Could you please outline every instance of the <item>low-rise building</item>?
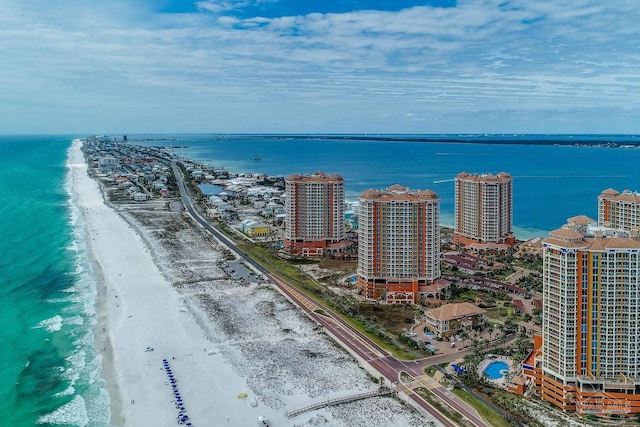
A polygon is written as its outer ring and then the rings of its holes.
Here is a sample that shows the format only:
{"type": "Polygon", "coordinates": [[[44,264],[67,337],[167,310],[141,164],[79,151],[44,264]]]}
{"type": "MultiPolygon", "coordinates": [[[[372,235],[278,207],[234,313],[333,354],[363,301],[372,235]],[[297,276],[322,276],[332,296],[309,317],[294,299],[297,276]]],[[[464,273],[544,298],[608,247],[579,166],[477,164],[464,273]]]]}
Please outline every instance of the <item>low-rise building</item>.
{"type": "Polygon", "coordinates": [[[466,328],[480,328],[484,327],[486,320],[485,315],[487,311],[473,304],[466,302],[460,303],[446,304],[434,309],[428,310],[425,314],[426,327],[436,335],[442,338],[446,338],[459,333],[466,328]]]}
{"type": "Polygon", "coordinates": [[[247,219],[242,222],[240,227],[241,231],[251,237],[263,237],[268,236],[270,231],[270,227],[266,224],[256,221],[252,219],[247,219]]]}

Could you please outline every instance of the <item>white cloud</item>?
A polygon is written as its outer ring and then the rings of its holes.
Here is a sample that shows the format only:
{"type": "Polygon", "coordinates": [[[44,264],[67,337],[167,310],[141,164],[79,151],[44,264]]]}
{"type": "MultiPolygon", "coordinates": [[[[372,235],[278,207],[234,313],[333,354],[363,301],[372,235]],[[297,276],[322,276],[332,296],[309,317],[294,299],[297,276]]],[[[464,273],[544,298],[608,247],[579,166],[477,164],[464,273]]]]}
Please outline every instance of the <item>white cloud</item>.
{"type": "MultiPolygon", "coordinates": [[[[56,123],[69,131],[75,130],[75,113],[84,117],[90,109],[96,114],[83,124],[108,130],[136,124],[132,131],[321,131],[460,132],[471,123],[488,128],[481,131],[506,131],[508,126],[526,125],[546,133],[551,110],[569,116],[564,126],[577,126],[580,117],[603,117],[612,132],[637,132],[629,115],[640,110],[640,53],[638,31],[638,9],[632,0],[606,4],[593,0],[523,1],[461,0],[455,8],[416,7],[395,12],[364,11],[340,14],[330,13],[275,18],[220,16],[221,11],[232,12],[242,2],[224,1],[198,2],[201,12],[190,14],[158,14],[125,1],[90,7],[80,1],[32,2],[0,1],[0,64],[0,129],[28,132],[35,125],[46,131],[54,125],[40,114],[57,108],[56,123]],[[438,130],[430,120],[445,113],[448,117],[437,120],[438,130]],[[622,109],[630,113],[616,121],[622,109]],[[36,112],[43,122],[34,124],[36,112]],[[387,117],[381,130],[379,117],[387,117]],[[405,129],[408,120],[415,128],[405,129]],[[305,130],[304,122],[315,128],[305,130]]],[[[580,132],[579,128],[566,128],[565,132],[580,132]]]]}

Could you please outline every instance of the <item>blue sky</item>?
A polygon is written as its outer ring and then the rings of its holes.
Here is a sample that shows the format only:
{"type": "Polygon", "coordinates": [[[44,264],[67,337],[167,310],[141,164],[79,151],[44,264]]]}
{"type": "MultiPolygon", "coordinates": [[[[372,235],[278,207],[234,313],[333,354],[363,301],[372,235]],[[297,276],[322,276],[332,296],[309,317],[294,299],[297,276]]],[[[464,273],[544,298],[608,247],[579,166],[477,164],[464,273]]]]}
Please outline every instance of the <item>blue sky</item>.
{"type": "Polygon", "coordinates": [[[134,0],[0,0],[0,133],[108,133],[183,132],[422,133],[640,133],[640,6],[637,0],[606,2],[599,0],[324,0],[134,0]]]}

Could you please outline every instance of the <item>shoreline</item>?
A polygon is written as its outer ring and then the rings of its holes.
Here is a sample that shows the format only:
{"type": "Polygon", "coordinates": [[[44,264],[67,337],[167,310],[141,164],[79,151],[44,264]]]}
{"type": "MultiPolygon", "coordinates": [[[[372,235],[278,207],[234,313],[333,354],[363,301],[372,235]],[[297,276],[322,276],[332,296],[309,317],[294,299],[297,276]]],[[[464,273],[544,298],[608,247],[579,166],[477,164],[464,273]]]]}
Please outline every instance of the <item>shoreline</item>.
{"type": "Polygon", "coordinates": [[[72,182],[73,202],[77,207],[85,222],[84,234],[86,243],[88,260],[91,266],[96,282],[95,318],[96,322],[93,328],[94,340],[96,351],[101,357],[101,376],[104,381],[105,389],[109,397],[110,419],[110,424],[124,425],[125,421],[122,412],[122,401],[116,374],[113,347],[110,337],[109,321],[107,313],[107,289],[104,285],[105,279],[100,263],[96,259],[92,245],[90,208],[86,204],[87,195],[79,191],[80,182],[87,174],[85,159],[81,151],[82,142],[75,138],[69,151],[69,166],[72,170],[72,182]]]}
{"type": "Polygon", "coordinates": [[[95,266],[99,297],[96,306],[95,344],[103,355],[102,376],[111,400],[112,425],[135,426],[145,425],[164,426],[176,424],[178,413],[187,413],[194,425],[255,425],[258,416],[264,416],[274,425],[357,427],[373,425],[381,420],[390,425],[422,426],[430,417],[405,406],[396,399],[385,397],[372,398],[340,407],[329,407],[287,419],[286,412],[312,402],[372,390],[379,387],[354,358],[336,344],[268,283],[244,283],[227,271],[220,243],[197,228],[186,215],[165,210],[127,211],[126,207],[112,208],[106,201],[97,181],[88,175],[88,167],[77,142],[71,152],[74,165],[74,190],[78,195],[78,205],[85,216],[89,238],[87,246],[95,266]],[[162,360],[168,359],[186,410],[178,410],[162,360]]]}

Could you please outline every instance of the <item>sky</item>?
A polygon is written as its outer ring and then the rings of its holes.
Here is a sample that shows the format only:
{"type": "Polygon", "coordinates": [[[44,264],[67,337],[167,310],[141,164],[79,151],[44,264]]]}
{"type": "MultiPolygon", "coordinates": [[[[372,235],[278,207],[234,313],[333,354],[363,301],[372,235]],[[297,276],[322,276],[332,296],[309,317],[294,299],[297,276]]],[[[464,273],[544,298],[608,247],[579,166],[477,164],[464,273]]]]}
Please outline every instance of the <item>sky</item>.
{"type": "Polygon", "coordinates": [[[640,5],[638,0],[363,0],[69,0],[0,0],[0,134],[238,133],[640,133],[640,5]]]}

